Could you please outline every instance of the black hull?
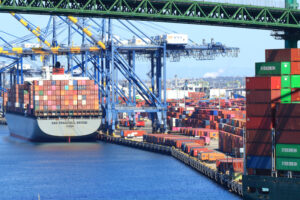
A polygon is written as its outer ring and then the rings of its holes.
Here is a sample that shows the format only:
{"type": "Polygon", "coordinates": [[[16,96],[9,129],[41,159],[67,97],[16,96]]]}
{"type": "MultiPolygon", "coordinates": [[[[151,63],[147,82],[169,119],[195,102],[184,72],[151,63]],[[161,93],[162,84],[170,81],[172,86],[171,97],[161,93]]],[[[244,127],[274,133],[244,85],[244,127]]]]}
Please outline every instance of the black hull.
{"type": "Polygon", "coordinates": [[[243,199],[246,200],[269,199],[267,200],[295,200],[300,199],[300,178],[288,178],[278,177],[278,178],[267,176],[259,176],[250,175],[246,176],[243,176],[243,199]]]}

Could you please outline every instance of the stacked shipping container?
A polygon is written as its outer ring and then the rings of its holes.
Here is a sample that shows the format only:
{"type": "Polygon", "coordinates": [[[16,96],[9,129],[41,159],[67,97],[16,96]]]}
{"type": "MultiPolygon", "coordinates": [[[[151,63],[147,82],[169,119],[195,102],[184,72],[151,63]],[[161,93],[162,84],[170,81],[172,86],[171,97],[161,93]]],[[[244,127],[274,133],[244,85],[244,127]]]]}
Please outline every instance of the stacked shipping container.
{"type": "Polygon", "coordinates": [[[244,162],[242,158],[228,158],[224,159],[220,159],[216,161],[216,166],[219,172],[226,173],[231,171],[234,172],[243,172],[243,166],[244,162]]]}
{"type": "Polygon", "coordinates": [[[186,153],[197,158],[202,161],[209,162],[215,162],[220,159],[224,159],[225,158],[225,154],[217,152],[213,150],[209,150],[205,145],[205,140],[202,138],[193,138],[184,136],[167,134],[144,134],[142,139],[146,142],[158,144],[162,145],[173,146],[180,149],[186,153]]]}
{"type": "Polygon", "coordinates": [[[70,116],[99,115],[98,86],[91,80],[38,80],[40,81],[27,82],[24,84],[15,84],[8,93],[7,104],[6,108],[8,112],[27,113],[28,115],[39,116],[70,116]]]}
{"type": "Polygon", "coordinates": [[[234,99],[232,100],[224,101],[224,109],[217,109],[215,100],[197,102],[187,101],[185,107],[181,106],[182,103],[174,102],[169,102],[168,117],[169,123],[172,130],[186,135],[198,137],[206,137],[210,139],[219,139],[219,148],[222,152],[227,153],[236,157],[242,157],[240,150],[243,146],[243,137],[246,120],[246,116],[244,108],[245,103],[245,99],[234,99]]]}
{"type": "Polygon", "coordinates": [[[276,170],[300,171],[298,160],[299,155],[297,147],[300,142],[299,138],[300,126],[298,120],[300,116],[300,101],[298,89],[300,90],[300,49],[281,49],[279,50],[266,50],[266,63],[256,63],[256,77],[246,79],[247,99],[247,125],[246,140],[247,168],[250,175],[254,173],[259,174],[263,171],[266,172],[262,175],[271,175],[270,171],[272,167],[272,142],[276,147],[276,170]],[[275,133],[275,140],[272,140],[272,129],[275,133]]]}

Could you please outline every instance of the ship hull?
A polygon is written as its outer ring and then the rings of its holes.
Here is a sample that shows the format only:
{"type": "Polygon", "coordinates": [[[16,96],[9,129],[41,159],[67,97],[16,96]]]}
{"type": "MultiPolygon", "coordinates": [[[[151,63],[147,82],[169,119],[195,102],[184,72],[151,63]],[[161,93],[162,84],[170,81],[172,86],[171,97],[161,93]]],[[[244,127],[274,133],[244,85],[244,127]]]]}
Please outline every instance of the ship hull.
{"type": "Polygon", "coordinates": [[[269,176],[256,176],[252,175],[250,176],[243,176],[243,199],[246,200],[267,199],[274,200],[291,200],[300,199],[300,179],[298,178],[271,177],[269,176]]]}
{"type": "Polygon", "coordinates": [[[21,115],[13,113],[6,113],[5,117],[6,119],[11,136],[17,137],[22,139],[39,142],[48,141],[66,141],[70,140],[73,141],[80,140],[78,141],[89,140],[95,140],[97,134],[96,132],[99,128],[101,124],[101,118],[48,118],[43,119],[43,118],[28,117],[21,115]]]}

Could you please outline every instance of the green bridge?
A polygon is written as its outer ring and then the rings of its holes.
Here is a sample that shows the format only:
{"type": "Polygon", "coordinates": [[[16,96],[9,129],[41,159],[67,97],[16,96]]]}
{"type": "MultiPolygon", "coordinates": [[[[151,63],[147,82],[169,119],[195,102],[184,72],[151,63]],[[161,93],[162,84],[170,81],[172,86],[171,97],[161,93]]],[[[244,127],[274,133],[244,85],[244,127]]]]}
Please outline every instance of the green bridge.
{"type": "Polygon", "coordinates": [[[296,0],[286,0],[286,8],[278,8],[257,6],[222,3],[213,3],[204,1],[184,0],[0,0],[0,12],[7,12],[12,11],[22,13],[38,14],[57,15],[72,15],[90,17],[99,17],[125,19],[184,23],[223,26],[238,27],[259,29],[285,31],[281,38],[287,40],[291,40],[300,39],[299,35],[300,31],[300,10],[297,10],[298,5],[296,0]]]}

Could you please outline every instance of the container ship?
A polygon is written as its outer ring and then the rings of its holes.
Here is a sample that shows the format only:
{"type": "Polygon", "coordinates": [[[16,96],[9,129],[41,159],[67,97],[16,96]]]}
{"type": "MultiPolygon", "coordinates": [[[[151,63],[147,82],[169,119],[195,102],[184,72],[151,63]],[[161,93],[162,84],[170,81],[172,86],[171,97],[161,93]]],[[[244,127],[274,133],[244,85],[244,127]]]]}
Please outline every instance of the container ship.
{"type": "Polygon", "coordinates": [[[67,141],[96,139],[96,132],[99,128],[101,124],[101,112],[99,108],[98,86],[94,81],[84,77],[72,77],[64,73],[64,68],[53,68],[53,72],[49,67],[43,67],[43,77],[31,78],[25,78],[24,84],[14,84],[4,96],[5,116],[11,136],[32,141],[67,141]]]}
{"type": "Polygon", "coordinates": [[[300,68],[300,49],[276,49],[272,50],[266,50],[265,62],[257,63],[255,67],[256,76],[246,78],[246,110],[247,116],[245,144],[245,174],[243,177],[243,196],[245,200],[264,199],[270,199],[274,200],[285,199],[299,199],[300,169],[300,68]]]}

